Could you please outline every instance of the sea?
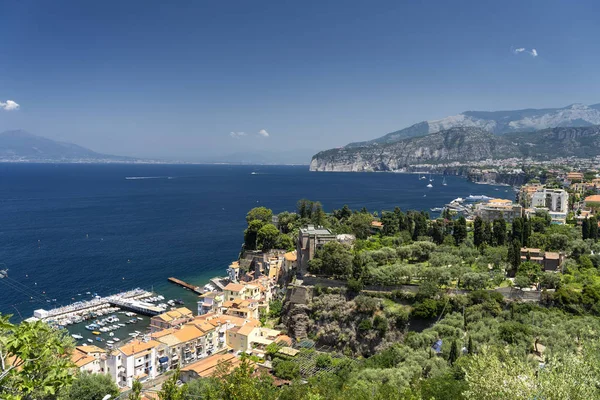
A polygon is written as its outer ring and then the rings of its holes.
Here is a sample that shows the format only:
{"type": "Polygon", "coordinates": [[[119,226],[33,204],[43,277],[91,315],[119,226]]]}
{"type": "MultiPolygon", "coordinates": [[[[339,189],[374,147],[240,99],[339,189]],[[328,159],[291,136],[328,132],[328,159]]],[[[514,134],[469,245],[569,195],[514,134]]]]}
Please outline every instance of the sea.
{"type": "Polygon", "coordinates": [[[513,188],[474,184],[461,177],[445,176],[447,186],[442,185],[443,176],[431,175],[433,187],[427,188],[430,179],[422,180],[415,174],[379,173],[310,173],[307,166],[175,165],[149,164],[20,164],[0,163],[0,270],[8,269],[8,279],[0,279],[0,314],[13,314],[15,322],[30,317],[34,309],[47,309],[90,298],[96,294],[102,296],[137,287],[155,291],[170,299],[182,299],[192,310],[196,309],[197,296],[167,281],[172,276],[200,286],[214,276],[225,276],[227,265],[238,257],[243,240],[246,213],[253,207],[266,206],[275,212],[294,211],[298,200],[304,198],[321,202],[327,212],[347,204],[351,208],[366,208],[370,211],[392,210],[396,205],[405,210],[425,210],[442,206],[455,198],[479,194],[514,199],[513,188]]]}

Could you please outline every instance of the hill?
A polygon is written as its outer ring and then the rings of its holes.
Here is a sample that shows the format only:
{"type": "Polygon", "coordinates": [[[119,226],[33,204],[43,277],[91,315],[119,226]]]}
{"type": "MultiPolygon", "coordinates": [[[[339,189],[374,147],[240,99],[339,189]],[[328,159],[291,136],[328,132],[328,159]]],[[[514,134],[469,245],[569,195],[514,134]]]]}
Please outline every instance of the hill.
{"type": "Polygon", "coordinates": [[[50,139],[35,135],[22,130],[12,130],[0,133],[0,161],[7,162],[119,162],[130,162],[136,160],[131,158],[101,154],[75,144],[55,141],[50,139]]]}
{"type": "Polygon", "coordinates": [[[314,155],[309,168],[313,171],[347,171],[351,172],[372,171],[393,171],[416,164],[432,164],[479,161],[490,159],[525,158],[530,157],[536,160],[547,160],[559,157],[590,157],[600,154],[600,125],[591,127],[565,128],[561,127],[525,133],[519,132],[496,135],[482,128],[470,127],[458,127],[423,136],[399,140],[392,143],[359,147],[348,147],[324,151],[314,155]]]}
{"type": "Polygon", "coordinates": [[[596,125],[600,125],[600,104],[591,105],[573,104],[562,108],[530,109],[503,111],[466,111],[458,115],[450,116],[437,120],[424,121],[408,127],[369,141],[351,143],[345,147],[362,147],[366,146],[393,143],[403,139],[425,135],[456,127],[469,127],[480,128],[496,135],[501,135],[516,132],[527,132],[556,127],[580,127],[596,125]]]}

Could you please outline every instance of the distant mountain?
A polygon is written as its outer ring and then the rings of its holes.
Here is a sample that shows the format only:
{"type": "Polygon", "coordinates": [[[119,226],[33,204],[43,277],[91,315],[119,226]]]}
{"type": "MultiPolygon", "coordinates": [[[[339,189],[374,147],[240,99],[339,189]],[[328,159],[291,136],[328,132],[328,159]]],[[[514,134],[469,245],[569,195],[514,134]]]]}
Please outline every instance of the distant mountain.
{"type": "Polygon", "coordinates": [[[574,104],[561,108],[535,109],[528,109],[508,111],[467,111],[460,114],[436,120],[423,121],[404,129],[390,133],[379,138],[370,141],[351,143],[345,147],[362,147],[366,146],[393,143],[403,139],[421,136],[457,127],[469,127],[480,128],[496,135],[501,135],[514,132],[528,132],[542,129],[558,127],[580,127],[600,125],[600,104],[591,105],[574,104]]]}
{"type": "Polygon", "coordinates": [[[394,142],[362,147],[348,147],[324,151],[314,155],[309,168],[313,171],[347,171],[351,172],[374,171],[394,171],[417,164],[439,164],[444,163],[478,161],[490,159],[525,158],[530,157],[537,160],[545,160],[569,156],[589,158],[600,154],[600,125],[589,127],[560,127],[524,133],[525,132],[506,133],[502,135],[495,135],[487,130],[479,127],[457,127],[422,136],[398,140],[394,142]]]}
{"type": "Polygon", "coordinates": [[[125,157],[108,155],[97,153],[89,149],[70,143],[59,142],[39,136],[34,135],[22,130],[13,130],[0,133],[0,161],[7,162],[13,161],[17,162],[132,162],[136,159],[125,157]]]}

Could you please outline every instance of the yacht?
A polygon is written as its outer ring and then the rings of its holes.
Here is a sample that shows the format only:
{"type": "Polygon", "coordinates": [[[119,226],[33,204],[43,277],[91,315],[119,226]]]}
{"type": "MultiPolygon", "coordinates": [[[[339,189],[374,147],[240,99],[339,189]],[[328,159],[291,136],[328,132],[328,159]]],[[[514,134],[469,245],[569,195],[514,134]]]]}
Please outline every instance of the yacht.
{"type": "Polygon", "coordinates": [[[428,188],[432,188],[433,186],[430,182],[426,187],[428,188]]]}

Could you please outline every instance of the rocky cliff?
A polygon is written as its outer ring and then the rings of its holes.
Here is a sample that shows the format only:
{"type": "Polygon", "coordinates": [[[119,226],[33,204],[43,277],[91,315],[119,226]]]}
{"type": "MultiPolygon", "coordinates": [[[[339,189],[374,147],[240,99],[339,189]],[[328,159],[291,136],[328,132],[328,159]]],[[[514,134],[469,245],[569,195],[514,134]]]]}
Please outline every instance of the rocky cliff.
{"type": "Polygon", "coordinates": [[[408,170],[414,164],[446,164],[456,162],[461,163],[477,161],[530,157],[534,159],[543,160],[572,156],[577,157],[590,157],[600,154],[600,126],[574,128],[557,128],[525,133],[512,133],[499,136],[493,134],[482,128],[466,127],[453,128],[424,136],[405,139],[386,144],[373,144],[360,147],[347,147],[324,151],[313,156],[310,166],[310,171],[335,171],[356,172],[408,170]]]}

